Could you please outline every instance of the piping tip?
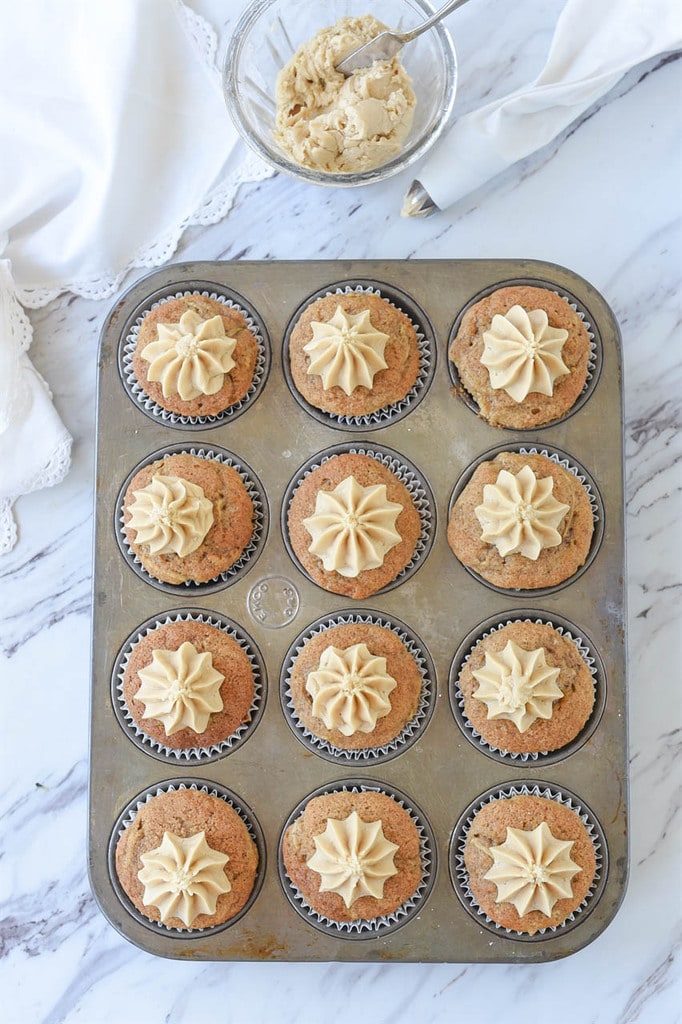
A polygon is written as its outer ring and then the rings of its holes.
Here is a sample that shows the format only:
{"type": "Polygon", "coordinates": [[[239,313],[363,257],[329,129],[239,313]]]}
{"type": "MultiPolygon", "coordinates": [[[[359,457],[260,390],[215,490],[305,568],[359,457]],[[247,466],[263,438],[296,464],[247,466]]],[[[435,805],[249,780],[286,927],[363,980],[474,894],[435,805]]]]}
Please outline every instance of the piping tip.
{"type": "Polygon", "coordinates": [[[401,211],[401,217],[426,217],[430,215],[438,209],[436,204],[418,180],[414,180],[405,195],[401,211]]]}

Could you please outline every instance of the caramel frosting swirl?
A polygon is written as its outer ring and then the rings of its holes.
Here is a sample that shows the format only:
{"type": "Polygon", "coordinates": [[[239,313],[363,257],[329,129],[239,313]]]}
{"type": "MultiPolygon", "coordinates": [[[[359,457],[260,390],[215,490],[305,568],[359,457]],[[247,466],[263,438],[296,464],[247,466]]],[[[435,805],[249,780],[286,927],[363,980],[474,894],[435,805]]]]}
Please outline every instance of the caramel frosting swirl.
{"type": "Polygon", "coordinates": [[[369,310],[364,310],[357,314],[348,313],[339,305],[329,322],[311,321],[313,337],[302,349],[311,357],[307,370],[307,375],[321,375],[324,390],[338,385],[349,397],[358,385],[372,389],[375,373],[388,367],[383,354],[390,336],[376,330],[371,323],[369,310]]]}
{"type": "Polygon", "coordinates": [[[322,719],[326,728],[339,730],[346,737],[358,732],[368,733],[373,730],[378,719],[388,715],[392,707],[388,696],[397,685],[397,681],[386,672],[386,658],[372,655],[365,643],[358,643],[344,650],[331,646],[323,651],[318,669],[309,673],[306,683],[306,689],[313,699],[312,708],[313,714],[322,719]]]}
{"type": "Polygon", "coordinates": [[[531,468],[526,465],[516,474],[503,469],[499,473],[495,484],[486,484],[483,489],[483,503],[473,510],[482,528],[481,541],[494,544],[502,558],[517,552],[535,562],[543,549],[560,545],[562,538],[558,528],[571,507],[557,501],[552,494],[554,481],[552,477],[537,478],[531,468]]]}
{"type": "Polygon", "coordinates": [[[489,848],[488,852],[493,859],[493,865],[483,878],[495,883],[498,891],[496,903],[512,903],[521,916],[536,910],[550,917],[554,906],[559,899],[572,897],[571,879],[582,869],[569,856],[574,842],[556,839],[545,821],[533,830],[525,830],[507,827],[506,839],[501,845],[489,848]]]}
{"type": "Polygon", "coordinates": [[[561,669],[547,666],[545,648],[526,651],[510,640],[500,653],[486,651],[484,668],[471,671],[479,686],[472,696],[487,705],[487,719],[492,720],[510,720],[522,734],[538,719],[551,719],[553,710],[553,703],[564,696],[556,681],[561,669]]]}
{"type": "Polygon", "coordinates": [[[355,578],[363,571],[381,566],[387,552],[402,541],[394,526],[403,506],[387,499],[386,484],[363,486],[351,475],[341,481],[333,491],[318,490],[314,514],[302,521],[312,540],[309,551],[321,558],[325,571],[335,571],[344,577],[355,578]]]}
{"type": "Polygon", "coordinates": [[[181,557],[185,557],[197,549],[202,543],[213,523],[213,506],[200,486],[177,476],[155,474],[147,486],[133,492],[135,500],[129,506],[130,518],[127,525],[136,531],[136,543],[148,545],[150,554],[174,553],[181,557]]]}
{"type": "Polygon", "coordinates": [[[394,863],[394,856],[399,847],[384,838],[382,821],[364,822],[354,810],[348,817],[342,820],[328,818],[324,833],[314,837],[316,851],[307,862],[307,866],[321,875],[319,892],[335,892],[343,898],[345,905],[349,907],[362,896],[382,897],[385,880],[398,873],[394,863]]]}
{"type": "Polygon", "coordinates": [[[142,683],[134,697],[146,706],[142,719],[153,719],[163,724],[167,736],[171,736],[184,728],[189,728],[199,734],[206,729],[211,714],[222,710],[223,706],[220,689],[225,677],[213,668],[211,652],[199,653],[192,643],[186,641],[176,650],[153,649],[151,663],[137,672],[142,683]]]}
{"type": "Polygon", "coordinates": [[[484,349],[480,362],[488,369],[491,388],[502,389],[516,402],[520,403],[531,393],[537,393],[552,397],[555,379],[571,372],[562,359],[563,347],[568,337],[568,331],[550,326],[546,311],[541,309],[526,311],[521,305],[513,305],[505,315],[498,314],[494,316],[489,330],[483,332],[484,349]]]}
{"type": "Polygon", "coordinates": [[[187,838],[182,838],[169,831],[164,833],[160,847],[139,856],[144,866],[137,874],[144,887],[143,902],[145,906],[154,906],[159,910],[161,922],[165,923],[172,918],[179,918],[188,928],[200,914],[215,914],[218,896],[231,891],[232,886],[223,868],[230,857],[209,847],[203,831],[187,838]]]}
{"type": "Polygon", "coordinates": [[[148,380],[161,383],[164,397],[168,398],[177,393],[183,401],[190,401],[202,395],[213,395],[222,388],[225,376],[236,365],[232,357],[237,341],[226,334],[223,319],[218,315],[205,320],[194,310],[189,309],[183,313],[178,323],[157,323],[157,340],[148,343],[141,351],[141,357],[150,364],[147,373],[148,380]]]}

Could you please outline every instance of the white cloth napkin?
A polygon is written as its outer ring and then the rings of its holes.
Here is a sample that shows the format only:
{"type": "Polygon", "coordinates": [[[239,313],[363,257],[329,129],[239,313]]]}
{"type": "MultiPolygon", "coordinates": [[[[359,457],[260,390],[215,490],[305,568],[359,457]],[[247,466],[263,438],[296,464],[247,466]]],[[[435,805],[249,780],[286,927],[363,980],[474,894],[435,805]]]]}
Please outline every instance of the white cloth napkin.
{"type": "Polygon", "coordinates": [[[132,267],[155,267],[171,257],[187,224],[215,222],[227,213],[240,182],[265,177],[271,170],[254,157],[246,157],[227,114],[215,61],[216,39],[210,25],[178,0],[116,0],[115,4],[85,0],[25,0],[5,6],[0,44],[0,428],[0,554],[11,548],[17,536],[10,508],[20,494],[60,480],[69,465],[69,437],[52,406],[48,389],[25,355],[31,340],[31,324],[18,303],[37,308],[66,290],[92,298],[111,297],[132,267]]]}
{"type": "MultiPolygon", "coordinates": [[[[650,58],[682,47],[682,7],[677,0],[567,0],[557,23],[546,65],[534,82],[459,119],[418,171],[417,178],[422,187],[440,209],[445,209],[505,170],[551,141],[597,100],[611,89],[628,70],[650,58]]],[[[408,215],[412,212],[408,192],[403,212],[408,215]]]]}

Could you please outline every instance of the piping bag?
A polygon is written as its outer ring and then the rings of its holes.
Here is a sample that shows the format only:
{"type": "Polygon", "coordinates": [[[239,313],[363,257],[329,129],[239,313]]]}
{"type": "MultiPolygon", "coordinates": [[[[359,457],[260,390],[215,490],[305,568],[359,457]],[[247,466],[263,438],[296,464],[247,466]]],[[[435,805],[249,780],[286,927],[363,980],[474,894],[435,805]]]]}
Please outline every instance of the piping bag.
{"type": "Polygon", "coordinates": [[[419,175],[406,194],[401,212],[404,217],[422,217],[446,208],[550,142],[607,92],[633,67],[653,57],[682,48],[682,10],[675,0],[567,0],[557,23],[546,64],[534,82],[459,119],[421,167],[419,175]]]}

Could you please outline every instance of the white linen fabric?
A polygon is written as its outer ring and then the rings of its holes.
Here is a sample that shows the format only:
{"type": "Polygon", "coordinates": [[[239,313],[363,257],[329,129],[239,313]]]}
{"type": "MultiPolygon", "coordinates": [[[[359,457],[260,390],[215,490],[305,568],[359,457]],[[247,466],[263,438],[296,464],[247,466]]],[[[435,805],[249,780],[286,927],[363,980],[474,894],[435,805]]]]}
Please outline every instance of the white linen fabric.
{"type": "MultiPolygon", "coordinates": [[[[439,209],[445,209],[551,141],[608,91],[633,67],[657,55],[678,50],[682,47],[682,8],[677,0],[567,0],[557,23],[546,64],[534,82],[459,119],[419,169],[416,178],[439,209]]],[[[410,215],[409,192],[403,212],[410,215]]]]}
{"type": "Polygon", "coordinates": [[[57,482],[69,467],[69,438],[52,405],[49,390],[28,359],[31,325],[21,306],[39,307],[65,291],[96,299],[111,297],[131,268],[158,266],[171,257],[186,226],[217,221],[228,212],[240,182],[266,177],[272,171],[239,143],[223,100],[213,28],[179,0],[117,0],[112,4],[85,0],[24,0],[5,9],[0,44],[0,453],[0,554],[9,550],[17,538],[10,507],[20,494],[57,482]]]}

